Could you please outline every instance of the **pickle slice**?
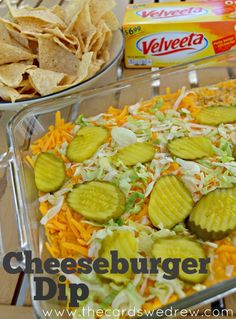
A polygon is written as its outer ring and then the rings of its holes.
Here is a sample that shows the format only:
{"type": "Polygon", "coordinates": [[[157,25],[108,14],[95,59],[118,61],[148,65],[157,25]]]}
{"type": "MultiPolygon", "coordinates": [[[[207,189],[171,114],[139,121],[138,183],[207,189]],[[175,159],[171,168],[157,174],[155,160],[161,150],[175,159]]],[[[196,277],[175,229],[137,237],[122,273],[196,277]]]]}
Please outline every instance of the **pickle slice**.
{"type": "Polygon", "coordinates": [[[211,156],[215,154],[212,145],[210,141],[207,137],[199,136],[195,136],[197,137],[187,137],[177,138],[173,140],[168,143],[168,149],[171,154],[177,157],[188,160],[201,159],[199,158],[207,157],[211,156]]]}
{"type": "Polygon", "coordinates": [[[190,239],[177,237],[170,237],[168,238],[161,238],[157,240],[154,244],[152,248],[152,253],[155,258],[160,258],[164,259],[171,258],[180,258],[181,262],[185,259],[190,258],[194,259],[197,263],[196,268],[197,272],[192,274],[188,274],[183,271],[182,267],[180,267],[179,272],[179,277],[181,280],[193,283],[200,283],[206,280],[209,274],[203,274],[199,273],[200,267],[200,263],[199,259],[205,259],[206,257],[204,250],[200,244],[190,239]]]}
{"type": "Polygon", "coordinates": [[[92,157],[96,152],[99,147],[106,141],[108,137],[108,133],[107,129],[101,127],[97,127],[93,126],[95,127],[85,127],[79,130],[76,137],[75,137],[69,145],[67,151],[67,155],[68,159],[72,162],[82,162],[92,157]]]}
{"type": "Polygon", "coordinates": [[[190,213],[193,207],[193,200],[191,195],[184,185],[176,176],[172,175],[168,175],[160,178],[156,183],[153,189],[148,207],[148,211],[149,217],[152,223],[156,227],[163,227],[169,229],[173,228],[176,224],[182,222],[190,213]]]}
{"type": "MultiPolygon", "coordinates": [[[[103,239],[101,248],[99,252],[99,258],[105,258],[111,266],[111,251],[117,252],[119,258],[124,258],[128,263],[131,258],[137,258],[138,248],[137,240],[134,235],[131,231],[123,230],[115,231],[110,235],[109,235],[103,239]]],[[[125,282],[131,278],[132,274],[130,264],[129,269],[126,273],[122,274],[117,273],[113,273],[109,270],[108,274],[103,274],[102,277],[115,281],[117,283],[121,283],[125,282]]]]}
{"type": "Polygon", "coordinates": [[[106,128],[98,126],[87,126],[82,128],[77,132],[77,136],[83,136],[85,135],[91,143],[94,142],[96,142],[101,145],[102,144],[105,142],[108,137],[108,131],[106,128]]]}
{"type": "Polygon", "coordinates": [[[204,240],[216,240],[221,239],[225,237],[230,233],[236,229],[236,187],[228,189],[217,189],[209,193],[200,199],[200,201],[196,204],[191,213],[189,221],[189,226],[192,232],[196,234],[200,238],[204,240]]]}
{"type": "Polygon", "coordinates": [[[137,164],[138,163],[145,163],[151,161],[154,157],[155,153],[155,149],[153,145],[148,143],[142,143],[138,142],[133,144],[132,144],[125,147],[119,150],[117,154],[117,158],[121,160],[126,166],[132,166],[137,164]]]}
{"type": "Polygon", "coordinates": [[[196,119],[197,123],[203,124],[206,125],[217,126],[222,123],[231,123],[236,121],[236,107],[234,106],[209,106],[211,107],[206,107],[202,108],[198,114],[196,115],[196,119]]]}
{"type": "Polygon", "coordinates": [[[34,171],[35,173],[35,180],[36,186],[38,190],[46,193],[50,192],[54,192],[58,190],[63,184],[66,176],[66,169],[63,160],[51,153],[42,153],[40,154],[39,154],[35,163],[34,171]]]}
{"type": "Polygon", "coordinates": [[[69,206],[74,210],[83,216],[89,219],[100,223],[104,223],[113,218],[117,218],[121,216],[124,211],[125,207],[125,196],[116,185],[106,182],[102,182],[95,181],[87,183],[78,185],[72,190],[67,197],[67,201],[69,206]]]}

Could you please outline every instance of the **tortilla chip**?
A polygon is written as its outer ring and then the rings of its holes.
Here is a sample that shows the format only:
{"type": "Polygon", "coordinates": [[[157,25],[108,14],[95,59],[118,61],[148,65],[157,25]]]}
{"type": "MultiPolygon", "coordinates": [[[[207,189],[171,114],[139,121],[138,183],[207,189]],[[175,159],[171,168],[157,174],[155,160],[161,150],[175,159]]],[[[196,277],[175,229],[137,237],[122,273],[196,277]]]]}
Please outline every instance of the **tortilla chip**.
{"type": "Polygon", "coordinates": [[[107,35],[107,32],[110,32],[110,29],[109,29],[104,21],[105,20],[101,20],[97,26],[97,32],[93,38],[87,49],[88,51],[92,51],[96,53],[103,47],[105,41],[105,45],[107,45],[106,39],[107,35]]]}
{"type": "Polygon", "coordinates": [[[100,70],[103,65],[104,65],[105,61],[101,59],[99,59],[101,60],[97,59],[93,61],[92,62],[89,67],[88,76],[88,78],[92,77],[100,70]]]}
{"type": "Polygon", "coordinates": [[[32,41],[37,43],[38,42],[38,38],[43,37],[41,38],[51,39],[52,37],[52,35],[48,33],[43,33],[36,31],[32,31],[24,30],[26,31],[22,31],[21,33],[24,37],[25,38],[29,41],[32,41]]]}
{"type": "Polygon", "coordinates": [[[70,44],[71,43],[65,42],[61,39],[56,37],[53,37],[53,41],[57,44],[62,48],[65,50],[67,50],[69,52],[74,53],[72,54],[76,55],[76,52],[77,50],[75,46],[70,44]]]}
{"type": "Polygon", "coordinates": [[[37,67],[37,69],[28,70],[29,76],[29,80],[32,85],[39,94],[43,96],[43,95],[47,95],[55,92],[56,88],[61,81],[62,81],[65,75],[64,73],[60,73],[41,69],[37,67]]]}
{"type": "Polygon", "coordinates": [[[0,21],[0,41],[2,41],[10,43],[11,39],[8,31],[6,27],[4,22],[2,21],[0,21]]]}
{"type": "Polygon", "coordinates": [[[70,33],[72,31],[75,22],[82,11],[84,7],[84,6],[88,0],[71,0],[67,5],[65,9],[65,20],[68,26],[67,25],[66,33],[70,33]]]}
{"type": "Polygon", "coordinates": [[[11,39],[17,47],[19,45],[27,49],[29,49],[29,44],[28,39],[23,36],[22,33],[19,32],[15,30],[10,30],[12,31],[9,31],[11,38],[11,39]]]}
{"type": "Polygon", "coordinates": [[[50,25],[43,22],[38,19],[34,18],[28,18],[26,17],[19,20],[18,21],[18,25],[21,32],[27,34],[27,33],[30,34],[31,32],[35,32],[42,33],[42,30],[47,27],[50,27],[50,25]]]}
{"type": "Polygon", "coordinates": [[[93,55],[93,52],[86,52],[82,57],[82,59],[79,65],[78,73],[77,74],[77,78],[75,82],[72,84],[76,84],[80,83],[88,78],[89,72],[89,67],[91,63],[93,55]]]}
{"type": "MultiPolygon", "coordinates": [[[[56,88],[56,91],[59,91],[67,89],[86,80],[88,77],[89,79],[90,72],[90,68],[93,55],[93,52],[88,52],[83,55],[82,60],[80,63],[78,72],[76,80],[71,84],[67,85],[61,85],[56,88]]],[[[63,84],[65,82],[64,79],[63,79],[61,83],[63,84]]]]}
{"type": "Polygon", "coordinates": [[[74,76],[69,75],[65,75],[63,79],[60,83],[60,85],[66,86],[67,85],[71,86],[74,82],[76,79],[76,77],[74,76]]]}
{"type": "Polygon", "coordinates": [[[63,32],[57,27],[52,29],[46,28],[44,31],[44,33],[48,33],[53,35],[61,39],[66,42],[70,43],[72,45],[77,45],[79,41],[77,37],[75,35],[71,34],[66,34],[63,32]]]}
{"type": "Polygon", "coordinates": [[[5,19],[7,18],[0,17],[0,24],[2,24],[8,31],[9,29],[12,30],[12,29],[20,32],[21,31],[19,25],[16,23],[10,20],[5,19]]]}
{"type": "Polygon", "coordinates": [[[80,49],[83,54],[84,50],[85,47],[81,33],[79,30],[77,30],[77,34],[76,35],[78,39],[78,49],[79,51],[80,49]]]}
{"type": "Polygon", "coordinates": [[[104,30],[105,34],[104,41],[101,48],[98,52],[97,54],[97,58],[100,59],[105,60],[103,61],[108,62],[110,58],[110,52],[109,50],[112,39],[112,33],[109,28],[108,28],[105,23],[104,30]]]}
{"type": "Polygon", "coordinates": [[[39,31],[31,31],[24,29],[21,33],[24,37],[31,41],[33,41],[38,42],[38,38],[41,38],[50,39],[66,50],[70,52],[76,53],[77,49],[77,48],[80,44],[78,38],[74,35],[73,34],[69,35],[66,35],[57,27],[53,29],[51,28],[44,28],[43,30],[39,31]]]}
{"type": "Polygon", "coordinates": [[[93,38],[97,32],[97,28],[92,24],[89,7],[89,2],[85,4],[83,9],[78,17],[74,23],[73,32],[78,38],[80,41],[80,46],[82,50],[82,53],[87,52],[89,51],[89,47],[91,42],[93,38]]]}
{"type": "Polygon", "coordinates": [[[31,95],[31,97],[35,97],[37,95],[39,96],[37,92],[30,82],[29,79],[30,78],[27,78],[22,81],[17,89],[17,90],[20,94],[24,94],[31,95]]]}
{"type": "Polygon", "coordinates": [[[115,31],[119,29],[120,25],[120,24],[115,14],[113,13],[115,12],[110,11],[108,12],[103,16],[102,17],[106,23],[108,27],[111,31],[115,31]]]}
{"type": "Polygon", "coordinates": [[[24,64],[25,63],[11,63],[13,64],[9,64],[0,66],[0,81],[5,85],[9,87],[15,88],[19,86],[23,79],[23,74],[29,69],[36,68],[36,66],[24,64]]]}
{"type": "Polygon", "coordinates": [[[112,30],[116,30],[119,25],[115,15],[110,11],[115,4],[114,0],[70,0],[63,9],[59,4],[50,8],[40,7],[35,8],[29,7],[18,9],[10,5],[10,0],[5,0],[9,8],[11,19],[0,18],[0,98],[9,101],[14,101],[26,98],[30,98],[48,94],[60,91],[82,82],[93,76],[99,71],[109,58],[109,48],[112,36],[112,30]]]}
{"type": "Polygon", "coordinates": [[[103,50],[102,50],[98,53],[98,57],[99,59],[103,59],[105,62],[106,64],[110,59],[110,52],[108,48],[103,50]]]}
{"type": "Polygon", "coordinates": [[[22,22],[24,25],[24,21],[32,21],[32,24],[36,23],[35,24],[43,26],[48,25],[57,26],[62,28],[66,28],[66,25],[63,20],[62,20],[56,15],[49,10],[51,9],[41,8],[21,8],[23,9],[15,8],[11,7],[10,11],[13,18],[21,24],[22,22]]]}
{"type": "Polygon", "coordinates": [[[78,15],[74,25],[73,31],[74,29],[75,33],[78,29],[81,34],[83,39],[84,38],[87,37],[94,29],[96,32],[96,29],[92,22],[91,17],[89,5],[89,2],[87,2],[84,6],[82,11],[81,11],[80,15],[78,15]]]}
{"type": "Polygon", "coordinates": [[[51,9],[50,7],[50,11],[63,21],[65,21],[65,17],[66,15],[65,11],[63,7],[59,5],[57,5],[53,6],[51,9]]]}
{"type": "Polygon", "coordinates": [[[27,99],[32,98],[32,95],[24,94],[20,94],[16,89],[7,87],[8,86],[0,86],[0,98],[5,101],[9,101],[14,102],[17,100],[23,99],[27,99]]]}
{"type": "Polygon", "coordinates": [[[57,44],[53,41],[46,39],[40,38],[38,42],[39,44],[39,68],[44,69],[56,72],[73,75],[76,75],[77,73],[80,61],[78,59],[74,54],[66,50],[57,44]]]}
{"type": "Polygon", "coordinates": [[[82,52],[88,52],[89,45],[97,31],[96,27],[92,24],[89,7],[89,0],[84,6],[80,14],[78,15],[76,20],[74,21],[73,32],[78,38],[80,41],[80,46],[82,50],[82,52]]]}
{"type": "Polygon", "coordinates": [[[5,101],[9,101],[14,102],[18,99],[19,99],[20,95],[17,90],[16,90],[12,88],[10,88],[6,86],[3,86],[1,83],[0,90],[0,98],[5,101]]]}
{"type": "Polygon", "coordinates": [[[105,14],[110,11],[114,8],[116,4],[114,0],[91,0],[90,3],[90,7],[91,19],[93,24],[96,25],[105,14]]]}
{"type": "Polygon", "coordinates": [[[54,28],[50,28],[46,27],[41,30],[37,31],[27,30],[21,30],[22,34],[33,36],[36,39],[40,37],[50,38],[50,37],[54,36],[59,38],[66,42],[67,42],[73,45],[77,45],[78,41],[79,41],[75,35],[71,34],[67,35],[62,32],[58,27],[54,28]]]}
{"type": "Polygon", "coordinates": [[[21,47],[14,46],[10,44],[5,43],[0,41],[0,65],[1,65],[14,62],[18,62],[31,59],[34,59],[35,56],[31,53],[25,49],[21,47]]]}
{"type": "Polygon", "coordinates": [[[28,41],[21,32],[19,26],[16,24],[7,20],[0,18],[0,41],[3,41],[9,44],[11,44],[17,46],[28,48],[28,41]]]}
{"type": "Polygon", "coordinates": [[[37,58],[38,56],[38,41],[33,40],[29,40],[29,44],[28,45],[30,50],[33,54],[37,54],[37,58]]]}
{"type": "Polygon", "coordinates": [[[76,53],[75,54],[78,59],[81,59],[82,58],[83,50],[82,52],[81,47],[78,47],[76,53]]]}
{"type": "MultiPolygon", "coordinates": [[[[17,32],[21,34],[21,36],[27,39],[31,39],[35,40],[35,37],[34,37],[27,35],[27,32],[31,31],[32,32],[36,32],[36,30],[32,31],[34,29],[30,29],[30,25],[27,24],[25,25],[26,26],[17,24],[12,21],[10,21],[0,17],[0,21],[4,24],[9,32],[17,32]]],[[[41,32],[41,27],[40,25],[37,29],[37,30],[41,32]]]]}

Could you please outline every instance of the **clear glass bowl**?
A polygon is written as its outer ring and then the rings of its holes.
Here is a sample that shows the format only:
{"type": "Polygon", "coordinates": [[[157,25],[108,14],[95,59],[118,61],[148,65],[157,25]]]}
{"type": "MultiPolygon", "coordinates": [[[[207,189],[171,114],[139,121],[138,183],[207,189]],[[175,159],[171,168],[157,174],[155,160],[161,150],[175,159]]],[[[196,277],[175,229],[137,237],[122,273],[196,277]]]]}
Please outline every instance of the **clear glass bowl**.
{"type": "MultiPolygon", "coordinates": [[[[30,144],[47,132],[48,126],[54,123],[55,113],[59,109],[66,121],[74,121],[80,113],[88,117],[103,112],[111,105],[119,107],[129,104],[134,104],[141,99],[148,99],[164,92],[167,86],[173,91],[184,86],[189,88],[214,84],[221,81],[236,77],[236,50],[228,53],[196,61],[191,63],[169,68],[130,78],[105,87],[88,91],[78,94],[73,94],[43,102],[39,102],[22,110],[12,118],[7,127],[8,149],[0,158],[0,168],[9,166],[15,202],[19,236],[19,250],[31,249],[34,257],[40,256],[43,260],[49,256],[44,247],[44,230],[39,223],[38,197],[34,182],[33,173],[26,160],[26,156],[30,151],[30,144]]],[[[236,291],[236,278],[222,282],[210,288],[178,301],[164,308],[174,307],[171,309],[184,309],[201,305],[236,291]]],[[[60,308],[64,305],[59,305],[56,299],[45,302],[33,302],[34,311],[38,319],[43,319],[42,309],[60,308]]],[[[33,275],[31,275],[31,289],[34,293],[33,275]]]]}
{"type": "MultiPolygon", "coordinates": [[[[124,45],[124,37],[120,28],[119,30],[113,32],[113,36],[109,51],[110,55],[109,61],[94,75],[90,78],[78,84],[72,86],[64,90],[57,92],[44,96],[29,99],[25,100],[20,100],[13,103],[9,102],[1,101],[0,104],[0,110],[9,111],[18,111],[25,107],[34,103],[38,101],[43,102],[43,101],[73,93],[78,92],[89,89],[95,85],[98,86],[105,81],[109,83],[117,79],[117,69],[119,66],[123,55],[124,45]]],[[[50,7],[57,4],[62,5],[66,4],[67,0],[42,0],[33,0],[29,1],[25,0],[17,0],[19,1],[10,0],[9,2],[14,6],[16,6],[20,8],[29,5],[33,7],[43,6],[50,7]]],[[[3,17],[7,14],[8,10],[7,8],[6,1],[0,1],[0,16],[3,17]]]]}

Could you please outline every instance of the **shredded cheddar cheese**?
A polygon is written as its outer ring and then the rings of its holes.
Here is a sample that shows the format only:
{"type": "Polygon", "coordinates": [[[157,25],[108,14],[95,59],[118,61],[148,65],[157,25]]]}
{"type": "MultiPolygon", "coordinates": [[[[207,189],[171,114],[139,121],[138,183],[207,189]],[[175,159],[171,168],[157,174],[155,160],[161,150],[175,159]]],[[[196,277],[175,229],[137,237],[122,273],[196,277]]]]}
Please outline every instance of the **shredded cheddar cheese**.
{"type": "MultiPolygon", "coordinates": [[[[173,131],[168,131],[169,135],[162,133],[169,129],[163,125],[163,129],[147,130],[145,126],[154,121],[153,114],[160,116],[164,115],[172,116],[169,112],[173,111],[173,106],[180,95],[181,90],[172,94],[168,87],[165,95],[155,97],[148,101],[142,101],[132,107],[126,106],[122,109],[110,106],[107,112],[101,117],[101,121],[91,120],[92,125],[102,125],[111,131],[113,127],[120,127],[131,128],[136,125],[136,134],[140,140],[146,138],[155,143],[157,157],[153,160],[153,165],[148,165],[145,174],[141,171],[146,168],[141,165],[136,168],[135,173],[126,180],[137,179],[126,191],[138,194],[132,205],[138,209],[130,214],[126,213],[122,221],[127,225],[131,222],[148,226],[152,226],[148,216],[148,205],[150,196],[143,196],[148,185],[154,184],[159,176],[168,175],[185,176],[185,168],[182,163],[174,160],[167,160],[166,137],[171,139],[174,133],[178,137],[183,135],[188,128],[191,134],[198,134],[205,130],[214,136],[214,130],[200,126],[183,128],[177,126],[180,121],[187,125],[186,114],[191,125],[196,124],[194,118],[201,108],[216,103],[233,103],[232,91],[236,93],[236,84],[234,80],[218,84],[216,88],[203,88],[185,93],[176,110],[177,114],[174,120],[173,131]],[[178,129],[183,131],[178,134],[178,129]],[[164,154],[163,158],[158,156],[164,154]],[[141,127],[142,123],[146,124],[141,127]]],[[[75,258],[88,256],[94,234],[103,229],[103,225],[99,226],[92,223],[87,223],[84,217],[72,210],[65,201],[60,211],[44,225],[47,239],[46,248],[53,257],[58,258],[70,257],[75,258]]],[[[38,154],[49,151],[60,157],[68,166],[66,170],[67,177],[70,187],[83,182],[84,174],[88,180],[93,179],[92,175],[96,168],[94,162],[101,159],[102,155],[98,155],[85,167],[81,164],[71,164],[65,154],[59,152],[59,148],[65,143],[70,143],[74,136],[73,131],[75,123],[65,123],[60,112],[56,112],[55,125],[49,127],[49,131],[43,136],[31,145],[32,157],[27,155],[26,159],[33,169],[35,159],[38,154]],[[80,168],[83,172],[77,174],[80,168]]],[[[236,276],[236,246],[233,238],[236,237],[236,232],[229,237],[213,243],[218,247],[203,246],[207,255],[213,255],[211,265],[211,275],[203,285],[207,287],[226,279],[236,276]]],[[[192,167],[186,171],[197,170],[191,174],[188,181],[196,201],[209,191],[221,186],[222,181],[219,176],[228,173],[227,167],[214,165],[214,169],[219,171],[216,175],[211,176],[210,169],[206,166],[203,171],[198,171],[199,167],[188,162],[192,167]]],[[[146,301],[143,305],[143,310],[152,310],[164,306],[156,296],[151,300],[146,301]]],[[[42,201],[38,209],[44,217],[52,206],[51,201],[42,201]]],[[[150,294],[149,287],[155,286],[155,281],[149,279],[143,293],[146,297],[150,294]]],[[[186,284],[183,289],[187,296],[195,292],[192,286],[186,284]]],[[[217,136],[212,143],[218,149],[222,143],[222,136],[217,136]]],[[[180,297],[174,292],[169,299],[168,303],[174,302],[180,297]]],[[[107,142],[108,151],[112,154],[112,137],[107,142]]],[[[211,159],[213,163],[217,162],[219,154],[211,159]]],[[[116,176],[117,172],[111,172],[116,176]]],[[[101,154],[105,151],[100,150],[101,154]]]]}

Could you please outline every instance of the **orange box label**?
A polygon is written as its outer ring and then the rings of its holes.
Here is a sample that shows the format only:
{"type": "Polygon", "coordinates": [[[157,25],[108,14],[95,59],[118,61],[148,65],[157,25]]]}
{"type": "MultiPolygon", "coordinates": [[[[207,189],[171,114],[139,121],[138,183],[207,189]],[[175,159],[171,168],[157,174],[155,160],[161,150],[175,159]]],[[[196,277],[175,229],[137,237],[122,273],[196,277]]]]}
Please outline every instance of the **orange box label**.
{"type": "Polygon", "coordinates": [[[219,53],[224,52],[229,50],[236,45],[236,40],[235,35],[231,35],[231,36],[224,37],[224,38],[213,41],[213,45],[215,52],[215,53],[219,53]]]}
{"type": "Polygon", "coordinates": [[[126,66],[131,68],[138,67],[142,68],[153,67],[163,67],[183,62],[187,62],[229,50],[236,45],[236,6],[227,6],[224,1],[219,1],[197,2],[158,3],[131,5],[127,7],[123,25],[123,29],[125,37],[125,60],[126,66]]]}

